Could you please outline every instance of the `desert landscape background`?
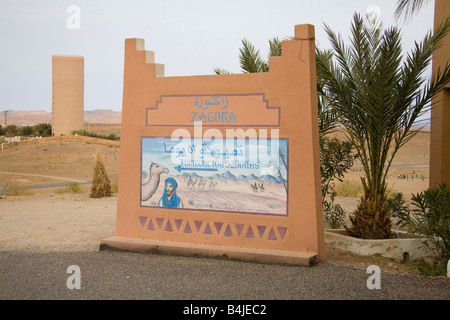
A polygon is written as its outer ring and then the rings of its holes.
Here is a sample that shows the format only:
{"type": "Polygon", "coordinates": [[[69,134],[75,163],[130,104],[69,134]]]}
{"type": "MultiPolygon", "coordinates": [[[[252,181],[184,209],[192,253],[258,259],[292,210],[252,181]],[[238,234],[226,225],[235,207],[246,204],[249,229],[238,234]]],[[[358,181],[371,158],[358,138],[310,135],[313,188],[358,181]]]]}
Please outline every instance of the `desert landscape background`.
{"type": "MultiPolygon", "coordinates": [[[[120,143],[116,141],[79,136],[65,137],[48,137],[31,139],[25,142],[9,144],[4,143],[0,152],[0,184],[4,182],[9,183],[12,188],[24,189],[34,186],[33,191],[29,190],[28,194],[33,193],[43,193],[54,192],[60,185],[72,182],[84,185],[88,184],[92,178],[94,161],[94,153],[99,149],[104,156],[106,169],[111,180],[116,182],[118,175],[118,167],[120,156],[120,143]],[[43,188],[52,185],[59,185],[54,188],[43,188]]],[[[120,135],[121,127],[121,113],[108,110],[85,111],[85,124],[84,129],[89,132],[104,135],[112,134],[120,135]]],[[[6,123],[19,126],[28,125],[35,125],[39,123],[51,123],[51,114],[44,111],[8,111],[6,123]]],[[[3,113],[0,118],[0,124],[4,124],[3,113]]]]}
{"type": "MultiPolygon", "coordinates": [[[[43,186],[59,185],[72,182],[79,183],[86,189],[92,177],[94,161],[94,153],[99,149],[105,157],[105,165],[109,176],[112,181],[117,181],[119,168],[120,154],[120,142],[79,136],[73,137],[57,137],[36,139],[25,142],[10,144],[4,144],[0,153],[0,183],[7,182],[14,188],[30,188],[31,193],[42,193],[55,192],[54,188],[43,188],[43,186]]],[[[389,171],[388,186],[390,192],[402,192],[407,199],[411,194],[425,190],[429,184],[429,178],[430,134],[426,127],[403,147],[398,152],[389,171]],[[400,179],[401,174],[404,178],[400,179]]],[[[109,110],[93,110],[85,113],[85,130],[102,135],[116,134],[120,137],[121,127],[121,112],[116,112],[109,110]]],[[[31,125],[43,122],[51,122],[50,114],[44,111],[9,111],[7,115],[7,122],[19,126],[26,124],[31,125]]],[[[360,177],[364,176],[360,165],[357,160],[353,168],[344,176],[344,184],[350,186],[353,191],[350,195],[355,196],[354,190],[356,185],[360,185],[360,177]]],[[[342,131],[331,134],[341,139],[346,139],[342,131]]],[[[336,181],[337,191],[341,183],[336,181]]],[[[4,123],[4,119],[0,119],[0,123],[4,123]]]]}

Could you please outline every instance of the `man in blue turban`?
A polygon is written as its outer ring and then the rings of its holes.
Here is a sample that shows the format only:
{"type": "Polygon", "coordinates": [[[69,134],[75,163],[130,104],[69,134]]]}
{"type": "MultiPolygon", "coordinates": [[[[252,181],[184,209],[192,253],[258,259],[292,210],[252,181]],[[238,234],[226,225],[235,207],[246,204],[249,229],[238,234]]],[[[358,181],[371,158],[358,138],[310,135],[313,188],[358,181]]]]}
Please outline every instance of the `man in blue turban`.
{"type": "Polygon", "coordinates": [[[162,207],[168,207],[183,208],[183,204],[180,198],[181,197],[178,197],[176,193],[176,189],[178,185],[175,179],[171,178],[167,178],[165,181],[165,187],[163,195],[161,198],[159,202],[159,206],[162,207]]]}

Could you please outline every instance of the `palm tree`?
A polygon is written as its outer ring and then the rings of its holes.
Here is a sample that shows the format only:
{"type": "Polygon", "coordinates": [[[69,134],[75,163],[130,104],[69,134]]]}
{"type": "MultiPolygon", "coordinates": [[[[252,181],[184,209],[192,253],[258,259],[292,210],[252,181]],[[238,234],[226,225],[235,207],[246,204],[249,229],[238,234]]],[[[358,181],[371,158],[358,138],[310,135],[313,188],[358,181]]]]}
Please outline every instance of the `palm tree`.
{"type": "MultiPolygon", "coordinates": [[[[252,43],[245,38],[241,40],[242,44],[242,48],[239,49],[240,52],[239,57],[241,69],[243,73],[248,73],[269,72],[269,62],[261,57],[260,51],[256,49],[252,43]]],[[[269,40],[269,57],[274,56],[281,56],[282,46],[282,42],[276,37],[269,40]]],[[[232,73],[224,69],[218,68],[214,68],[214,72],[217,74],[229,74],[232,73]]]]}
{"type": "Polygon", "coordinates": [[[392,27],[383,32],[381,21],[368,18],[364,19],[358,14],[354,14],[351,30],[351,44],[348,48],[342,40],[340,35],[336,35],[330,27],[326,25],[325,29],[331,42],[337,63],[332,63],[319,57],[317,64],[318,76],[322,77],[325,83],[323,91],[331,106],[336,110],[349,138],[353,142],[365,173],[363,180],[364,194],[358,207],[351,217],[352,226],[346,230],[352,235],[361,238],[383,239],[391,237],[391,222],[388,211],[384,206],[386,199],[386,178],[390,167],[397,151],[421,129],[412,126],[419,124],[418,118],[430,109],[431,100],[450,80],[450,66],[446,65],[444,69],[439,71],[427,84],[424,73],[431,60],[433,52],[450,29],[449,20],[437,28],[434,34],[430,32],[403,60],[401,42],[401,34],[398,28],[392,27]]]}
{"type": "MultiPolygon", "coordinates": [[[[330,106],[325,96],[323,89],[325,83],[322,77],[318,73],[317,82],[318,102],[319,138],[321,166],[320,165],[321,175],[322,202],[325,211],[327,209],[335,213],[338,206],[333,204],[333,198],[330,203],[326,200],[326,196],[333,195],[331,183],[334,179],[342,180],[343,176],[352,166],[355,158],[352,154],[352,143],[339,141],[337,138],[330,139],[326,136],[333,132],[337,126],[337,114],[334,109],[330,106]]],[[[259,52],[247,39],[243,39],[239,57],[242,71],[246,73],[266,72],[269,71],[269,61],[262,59],[259,52]]],[[[282,43],[278,38],[274,38],[269,41],[269,57],[277,56],[281,56],[282,52],[282,43]]],[[[320,60],[331,62],[333,54],[331,50],[321,50],[316,47],[316,61],[320,60]]],[[[282,164],[287,170],[287,163],[283,156],[284,152],[280,149],[280,155],[281,165],[275,164],[278,168],[280,177],[282,177],[280,167],[282,164]]],[[[216,68],[214,70],[216,74],[231,74],[227,70],[216,68]]],[[[287,40],[294,40],[294,37],[287,37],[287,40]]],[[[286,191],[287,187],[283,179],[283,181],[286,191]]]]}

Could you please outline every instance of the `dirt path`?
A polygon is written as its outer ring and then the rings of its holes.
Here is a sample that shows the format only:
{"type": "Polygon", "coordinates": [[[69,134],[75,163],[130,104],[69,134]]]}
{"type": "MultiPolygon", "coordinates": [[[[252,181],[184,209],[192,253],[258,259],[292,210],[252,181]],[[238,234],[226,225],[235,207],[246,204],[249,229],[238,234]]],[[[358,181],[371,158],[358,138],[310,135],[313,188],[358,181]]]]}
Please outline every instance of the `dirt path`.
{"type": "Polygon", "coordinates": [[[20,176],[37,177],[46,178],[71,182],[77,182],[81,183],[88,182],[85,180],[80,180],[72,178],[68,178],[55,176],[45,175],[36,174],[24,173],[10,172],[0,171],[0,175],[1,174],[9,175],[20,176]]]}

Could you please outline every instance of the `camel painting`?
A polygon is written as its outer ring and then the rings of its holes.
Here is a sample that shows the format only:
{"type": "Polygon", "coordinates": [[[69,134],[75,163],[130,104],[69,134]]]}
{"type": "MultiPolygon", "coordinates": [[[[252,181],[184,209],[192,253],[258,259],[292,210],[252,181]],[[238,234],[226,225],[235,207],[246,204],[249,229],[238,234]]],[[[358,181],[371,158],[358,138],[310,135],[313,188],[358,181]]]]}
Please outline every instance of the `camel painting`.
{"type": "Polygon", "coordinates": [[[216,185],[217,185],[217,182],[213,182],[212,179],[209,185],[209,190],[214,190],[216,185]]]}
{"type": "Polygon", "coordinates": [[[206,181],[202,178],[198,183],[198,190],[204,190],[204,187],[206,183],[206,181]]]}
{"type": "Polygon", "coordinates": [[[264,185],[263,187],[263,183],[262,183],[258,185],[260,192],[264,192],[265,190],[264,185]]]}
{"type": "Polygon", "coordinates": [[[187,183],[188,189],[194,190],[195,188],[196,182],[197,184],[198,179],[193,180],[190,178],[187,183]]]}
{"type": "Polygon", "coordinates": [[[163,173],[169,174],[169,170],[166,166],[155,163],[152,162],[149,169],[149,179],[144,183],[142,183],[142,201],[145,201],[151,198],[157,189],[159,185],[160,181],[160,175],[163,173]]]}
{"type": "Polygon", "coordinates": [[[264,189],[263,183],[259,184],[258,184],[255,182],[254,184],[250,184],[251,188],[254,192],[259,192],[257,191],[263,192],[265,191],[265,187],[264,189]]]}

